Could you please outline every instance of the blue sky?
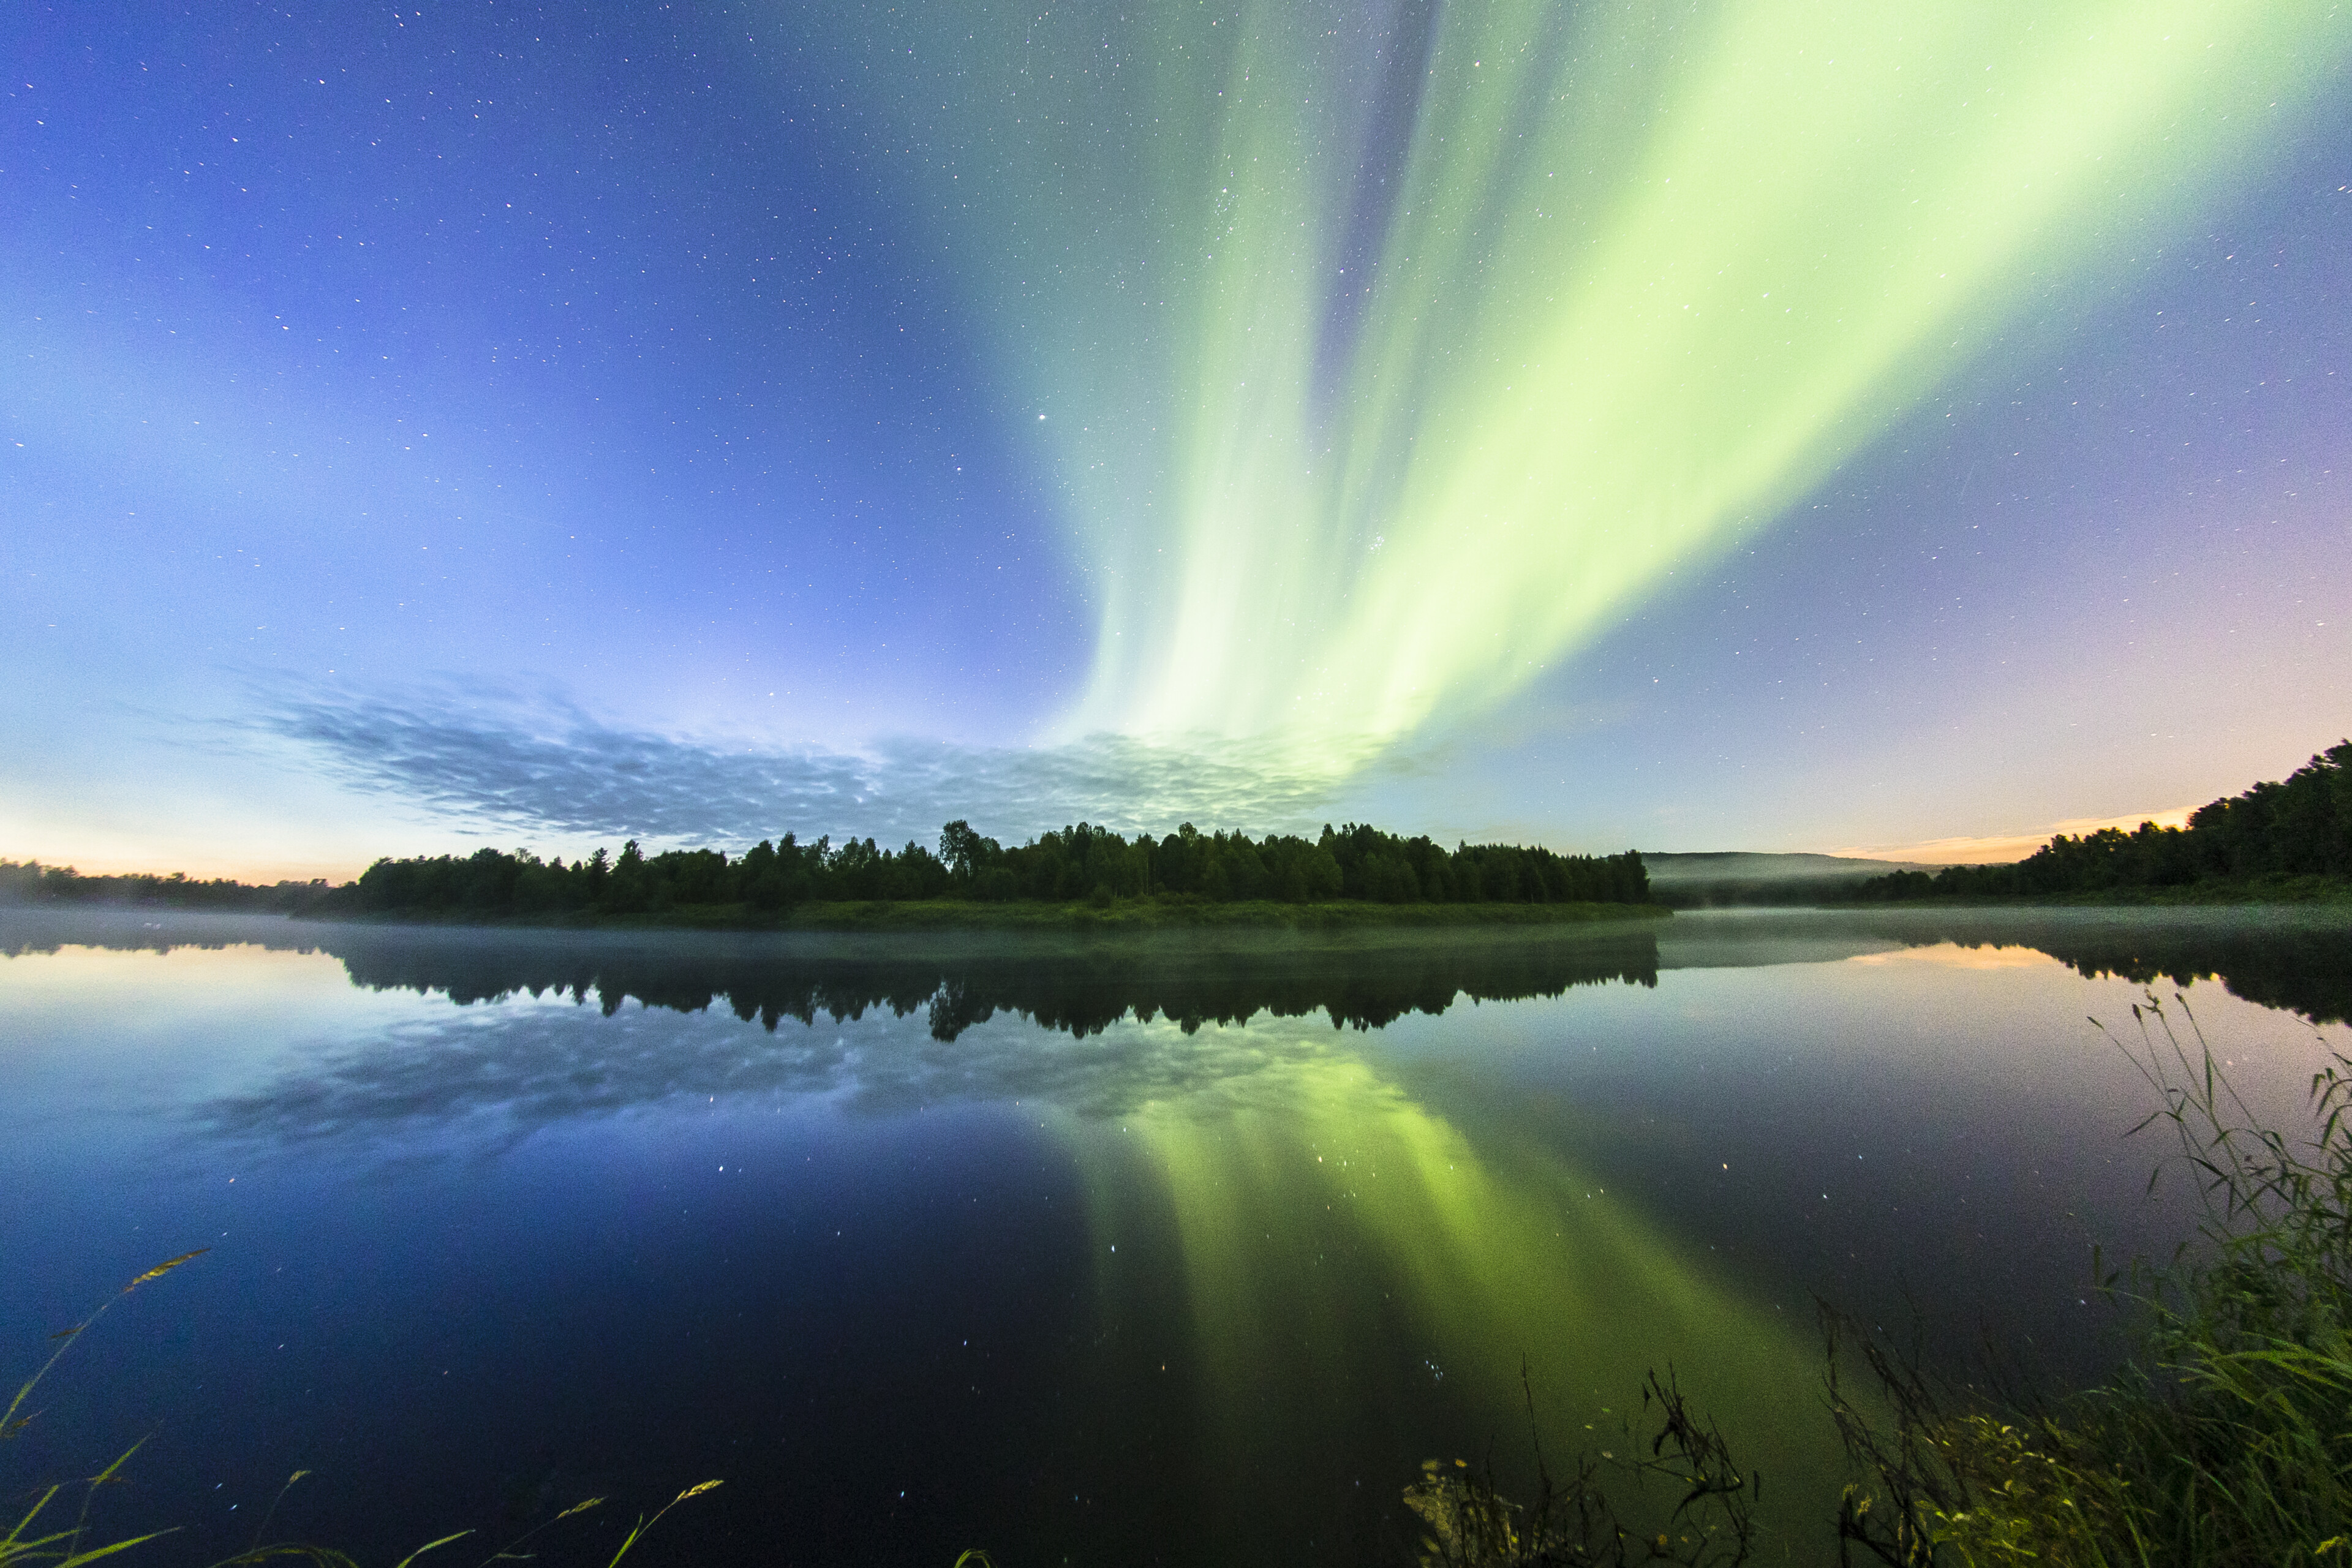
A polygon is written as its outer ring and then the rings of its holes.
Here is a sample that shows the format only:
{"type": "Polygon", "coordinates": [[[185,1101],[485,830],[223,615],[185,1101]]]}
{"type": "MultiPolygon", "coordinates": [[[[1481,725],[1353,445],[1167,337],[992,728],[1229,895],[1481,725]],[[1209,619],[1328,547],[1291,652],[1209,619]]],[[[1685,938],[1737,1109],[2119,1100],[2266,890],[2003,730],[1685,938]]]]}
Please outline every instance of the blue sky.
{"type": "MultiPolygon", "coordinates": [[[[1404,253],[1417,206],[1482,179],[1511,199],[1506,152],[1474,152],[1444,93],[1506,61],[1444,8],[1087,7],[1023,17],[958,5],[884,22],[847,7],[689,6],[578,11],[475,3],[388,7],[25,7],[0,112],[0,855],[100,868],[346,877],[380,853],[850,834],[925,837],[949,815],[1013,837],[1068,820],[1282,828],[1355,816],[1446,838],[1502,836],[1576,849],[1894,849],[2179,808],[2284,773],[2352,730],[2352,20],[2298,6],[2232,66],[2168,67],[2163,38],[2116,88],[2147,110],[2084,137],[2084,195],[2019,231],[1970,288],[1809,426],[1780,470],[1631,566],[1642,524],[1573,505],[1604,453],[1536,472],[1470,527],[1456,501],[1483,426],[1442,405],[1497,409],[1540,430],[1568,372],[1501,402],[1517,372],[1423,345],[1410,378],[1363,367],[1447,310],[1467,346],[1512,337],[1504,274],[1578,287],[1633,185],[1603,169],[1554,226],[1482,230],[1447,268],[1404,253]],[[1350,444],[1423,465],[1364,503],[1308,472],[1350,444]],[[1404,613],[1387,566],[1441,564],[1444,604],[1404,613]],[[1196,211],[1244,249],[1229,272],[1184,259],[1196,211]],[[1295,372],[1293,404],[1257,404],[1215,377],[1295,372]],[[1242,469],[1228,449],[1291,417],[1307,436],[1242,469]],[[1316,87],[1275,115],[1225,106],[1268,79],[1316,87]],[[1310,314],[1289,356],[1255,348],[1310,314]],[[1508,675],[1468,646],[1509,638],[1508,675]]],[[[1517,7],[1525,43],[1553,28],[1590,57],[1638,52],[1643,131],[1577,128],[1612,78],[1553,63],[1506,135],[1642,162],[1750,79],[1708,73],[1710,22],[1632,47],[1633,9],[1517,7]]],[[[1625,426],[1673,453],[1733,439],[1748,416],[1652,387],[1638,334],[1581,339],[1575,396],[1648,396],[1625,426]]],[[[1996,165],[2000,123],[1914,109],[1875,142],[1888,186],[1996,165]]],[[[2011,120],[2030,114],[2046,41],[2030,31],[1982,46],[2011,120]]],[[[1861,352],[1849,313],[1814,306],[1789,340],[1831,367],[1861,352]]],[[[1802,274],[1851,297],[1879,263],[1832,232],[1802,274]]],[[[1761,420],[1811,384],[1741,364],[1761,420]]],[[[1741,264],[1698,216],[1686,253],[1741,264]]],[[[1857,41],[1918,70],[1908,37],[1857,41]]]]}

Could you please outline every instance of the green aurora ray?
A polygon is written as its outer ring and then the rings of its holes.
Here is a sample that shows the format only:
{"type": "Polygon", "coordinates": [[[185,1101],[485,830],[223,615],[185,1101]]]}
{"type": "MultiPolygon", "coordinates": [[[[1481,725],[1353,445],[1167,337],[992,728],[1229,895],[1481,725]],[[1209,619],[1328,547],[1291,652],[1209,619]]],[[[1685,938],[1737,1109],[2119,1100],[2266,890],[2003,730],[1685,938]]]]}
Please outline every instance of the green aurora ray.
{"type": "Polygon", "coordinates": [[[1335,779],[1433,723],[1486,710],[1604,631],[1673,574],[1763,527],[1979,354],[2024,304],[2117,267],[2212,204],[2234,167],[2289,125],[2352,51],[2352,13],[2326,0],[2046,0],[2032,5],[1755,0],[1688,8],[1533,3],[1363,6],[1286,4],[931,7],[837,15],[845,84],[888,124],[890,174],[913,190],[1059,491],[1100,612],[1091,670],[1060,734],[1118,733],[1167,744],[1241,743],[1269,765],[1335,779]]]}

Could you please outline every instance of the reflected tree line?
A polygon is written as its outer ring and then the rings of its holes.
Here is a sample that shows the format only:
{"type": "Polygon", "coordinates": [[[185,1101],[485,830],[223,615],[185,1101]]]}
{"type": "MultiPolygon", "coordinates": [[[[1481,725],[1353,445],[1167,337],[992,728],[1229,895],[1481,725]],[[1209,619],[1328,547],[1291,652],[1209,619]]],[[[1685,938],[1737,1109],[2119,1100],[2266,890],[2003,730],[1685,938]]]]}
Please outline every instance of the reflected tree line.
{"type": "Polygon", "coordinates": [[[1238,1025],[1263,1012],[1281,1018],[1327,1014],[1336,1027],[1379,1028],[1412,1013],[1440,1015],[1464,996],[1481,1001],[1559,996],[1573,986],[1621,983],[1656,986],[1656,938],[1644,932],[1615,936],[1305,950],[1060,951],[896,957],[706,956],[565,945],[513,947],[336,940],[331,948],[357,986],[445,993],[459,1004],[525,994],[566,995],[612,1015],[626,1002],[690,1013],[719,1005],[772,1032],[784,1019],[850,1021],[883,1009],[898,1017],[925,1012],[932,1037],[945,1042],[1003,1012],[1083,1038],[1128,1019],[1172,1021],[1189,1034],[1208,1024],[1238,1025]]]}
{"type": "MultiPolygon", "coordinates": [[[[1015,949],[970,950],[919,940],[885,953],[868,940],[853,952],[774,952],[768,938],[735,939],[753,951],[710,952],[704,939],[671,946],[657,938],[520,932],[505,939],[419,928],[336,926],[297,928],[301,938],[268,943],[337,957],[357,987],[444,994],[460,1005],[525,995],[567,997],[612,1016],[629,1002],[690,1014],[719,1006],[773,1032],[783,1020],[851,1022],[874,1012],[928,1015],[932,1036],[945,1042],[1003,1012],[1084,1038],[1127,1019],[1171,1021],[1190,1033],[1207,1024],[1238,1025],[1264,1012],[1281,1018],[1327,1014],[1336,1027],[1379,1028],[1413,1013],[1440,1015],[1464,997],[1479,1002],[1559,996],[1573,987],[1624,983],[1655,988],[1660,965],[1656,937],[1645,930],[1434,936],[1354,944],[1025,942],[1015,949]]],[[[0,936],[0,958],[53,951],[66,943],[157,952],[253,941],[251,934],[191,942],[184,932],[114,931],[0,936]]]]}
{"type": "Polygon", "coordinates": [[[2058,926],[2022,936],[1965,925],[1906,935],[1915,945],[1947,941],[1964,946],[2031,946],[2074,968],[2085,978],[2117,977],[2146,986],[2188,987],[2196,981],[2218,980],[2231,994],[2263,1006],[2299,1014],[2318,1026],[2352,1021],[2352,929],[2273,929],[2237,923],[2218,927],[2174,928],[2116,925],[2071,929],[2058,926]]]}
{"type": "MultiPolygon", "coordinates": [[[[853,1020],[872,1010],[928,1014],[934,1037],[945,1041],[1003,1011],[1083,1038],[1125,1019],[1168,1019],[1190,1032],[1205,1024],[1240,1024],[1262,1011],[1282,1018],[1326,1013],[1337,1027],[1379,1028],[1410,1014],[1438,1015],[1457,1003],[1555,997],[1578,985],[1625,983],[1655,988],[1661,963],[1656,936],[1644,932],[1435,940],[1334,948],[1210,948],[1155,950],[1159,945],[896,959],[716,957],[646,951],[334,942],[355,985],[441,992],[462,1003],[516,994],[567,994],[613,1014],[625,1002],[689,1012],[720,1005],[772,1031],[783,1018],[853,1020]]],[[[1909,942],[2032,946],[2092,979],[2114,977],[2149,986],[2218,982],[2239,998],[2327,1024],[2352,1020],[2352,929],[2269,930],[2244,924],[2178,928],[2066,925],[1995,936],[1967,924],[1911,933],[1909,942]]]]}
{"type": "MultiPolygon", "coordinates": [[[[460,1005],[524,994],[568,996],[612,1015],[628,1002],[688,1013],[719,1006],[772,1030],[784,1019],[850,1021],[883,1009],[898,1017],[924,1012],[942,1041],[1002,1012],[1085,1037],[1126,1018],[1167,1019],[1183,1027],[1326,1013],[1337,1026],[1375,1029],[1413,1013],[1436,1015],[1458,1002],[1556,997],[1575,985],[1624,983],[1651,986],[1674,962],[1650,930],[1583,928],[1364,938],[1345,942],[1024,940],[1015,947],[974,948],[964,939],[694,938],[587,933],[459,933],[432,927],[272,926],[193,942],[186,931],[99,929],[0,931],[0,958],[56,950],[63,943],[156,951],[253,942],[335,956],[360,987],[445,994],[460,1005]]],[[[2288,926],[2226,918],[2108,919],[2073,910],[2042,915],[1887,914],[1851,927],[1851,952],[1875,951],[1890,935],[1908,944],[2038,949],[2090,978],[2116,977],[2153,987],[2217,981],[2240,998],[2328,1024],[2352,1021],[2352,924],[2288,926]]],[[[1821,957],[1841,952],[1835,915],[1822,915],[1821,957]]]]}
{"type": "Polygon", "coordinates": [[[790,833],[734,856],[710,847],[646,855],[633,839],[614,858],[603,848],[572,863],[486,848],[468,856],[382,859],[320,905],[322,912],[499,916],[658,913],[679,908],[734,907],[773,916],[807,902],[934,900],[1093,902],[1147,898],[1181,901],[1527,903],[1648,901],[1648,881],[1638,854],[1570,857],[1538,847],[1461,844],[1451,852],[1424,836],[1408,839],[1362,825],[1324,828],[1318,838],[1201,832],[1189,823],[1160,839],[1079,824],[1009,848],[958,820],[944,825],[937,852],[913,842],[893,851],[871,839],[803,842],[790,833]]]}
{"type": "Polygon", "coordinates": [[[1868,902],[1940,897],[1986,898],[2186,887],[2212,882],[2250,882],[2304,878],[2352,879],[2352,740],[2315,755],[2284,781],[2260,782],[2241,795],[2219,799],[2197,809],[2185,829],[2144,823],[2130,834],[2115,827],[2079,837],[2059,836],[2025,860],[2009,865],[1954,866],[1934,874],[1905,870],[1863,883],[1850,897],[1868,902]]]}

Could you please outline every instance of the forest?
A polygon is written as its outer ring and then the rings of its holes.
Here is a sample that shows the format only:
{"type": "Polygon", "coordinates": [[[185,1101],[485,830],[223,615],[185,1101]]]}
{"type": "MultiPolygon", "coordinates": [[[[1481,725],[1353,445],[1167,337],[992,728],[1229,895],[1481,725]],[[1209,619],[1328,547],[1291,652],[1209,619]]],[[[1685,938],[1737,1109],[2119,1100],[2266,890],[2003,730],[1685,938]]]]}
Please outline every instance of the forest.
{"type": "Polygon", "coordinates": [[[2024,860],[2006,865],[1953,866],[1935,873],[1900,871],[1862,884],[1850,897],[1862,901],[1891,901],[1938,898],[1980,899],[2273,883],[2289,879],[2352,879],[2352,741],[2343,742],[2316,755],[2284,780],[2258,783],[2240,795],[2215,800],[2193,812],[2186,828],[2160,827],[2146,821],[2130,833],[2114,827],[2082,836],[2059,836],[2024,860]]]}
{"type": "Polygon", "coordinates": [[[1408,839],[1365,826],[1325,826],[1318,838],[1201,832],[1189,824],[1159,839],[1077,824],[1009,848],[958,820],[942,826],[937,853],[913,841],[895,851],[866,839],[800,841],[791,833],[733,856],[710,847],[645,855],[633,839],[614,858],[602,848],[572,863],[485,848],[469,856],[381,859],[326,900],[320,912],[544,916],[656,914],[683,906],[740,906],[774,915],[810,902],[955,900],[1109,904],[1135,898],[1217,903],[1262,900],[1296,904],[1360,900],[1386,903],[1643,903],[1648,882],[1638,855],[1564,856],[1542,847],[1463,844],[1450,851],[1423,836],[1408,839]]]}
{"type": "Polygon", "coordinates": [[[781,917],[802,904],[946,900],[1110,904],[1141,899],[1183,903],[1565,904],[1646,904],[1649,886],[1639,855],[1566,856],[1538,847],[1461,844],[1450,851],[1424,836],[1407,838],[1360,825],[1324,828],[1318,838],[1201,832],[1189,823],[1159,839],[1077,824],[1009,848],[957,820],[942,827],[937,852],[913,842],[893,851],[867,839],[801,841],[791,832],[735,855],[713,847],[644,853],[636,840],[572,861],[483,847],[470,855],[379,859],[351,884],[281,883],[270,887],[156,876],[82,877],[71,868],[0,861],[0,902],[107,902],[318,914],[403,915],[476,919],[656,915],[682,908],[740,907],[754,916],[781,917]]]}

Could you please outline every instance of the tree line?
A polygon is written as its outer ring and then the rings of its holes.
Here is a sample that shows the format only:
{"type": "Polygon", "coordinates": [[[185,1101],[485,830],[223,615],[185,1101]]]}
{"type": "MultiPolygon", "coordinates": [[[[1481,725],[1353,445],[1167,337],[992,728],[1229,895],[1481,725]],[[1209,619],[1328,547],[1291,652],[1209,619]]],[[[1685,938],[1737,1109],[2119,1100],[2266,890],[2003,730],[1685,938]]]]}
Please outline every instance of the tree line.
{"type": "Polygon", "coordinates": [[[247,884],[227,879],[193,879],[184,873],[156,874],[83,875],[71,867],[48,867],[38,862],[0,860],[0,903],[116,903],[191,909],[296,913],[313,911],[335,889],[323,879],[306,881],[282,880],[274,884],[247,884]]]}
{"type": "Polygon", "coordinates": [[[682,906],[736,905],[777,915],[804,902],[930,900],[1092,902],[1144,898],[1201,901],[1466,903],[1646,902],[1649,884],[1637,852],[1602,857],[1562,855],[1540,847],[1461,844],[1450,851],[1423,836],[1408,839],[1365,826],[1325,826],[1319,837],[1200,832],[1190,823],[1157,840],[1078,823],[1009,848],[959,820],[944,825],[936,851],[913,841],[894,851],[868,838],[804,843],[790,833],[735,855],[709,847],[647,854],[632,839],[615,858],[603,848],[572,862],[485,848],[467,855],[381,859],[323,902],[322,912],[516,915],[656,913],[682,906]]]}
{"type": "Polygon", "coordinates": [[[2192,814],[2186,828],[2161,827],[2146,821],[2130,833],[2113,827],[2081,836],[2058,836],[2031,857],[2015,864],[1948,867],[1935,874],[1905,870],[1864,882],[1851,896],[1870,902],[1947,897],[1986,898],[2189,886],[2209,881],[2309,876],[2352,878],[2352,740],[2315,755],[2285,780],[2258,783],[2242,795],[2212,801],[2192,814]]]}

